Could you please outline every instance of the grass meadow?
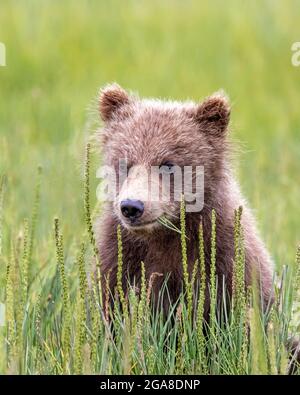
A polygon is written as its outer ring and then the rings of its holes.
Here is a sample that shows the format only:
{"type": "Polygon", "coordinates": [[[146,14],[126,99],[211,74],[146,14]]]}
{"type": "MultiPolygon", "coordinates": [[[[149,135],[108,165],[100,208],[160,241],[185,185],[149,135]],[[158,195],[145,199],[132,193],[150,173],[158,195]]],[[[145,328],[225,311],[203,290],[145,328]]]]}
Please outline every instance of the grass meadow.
{"type": "MultiPolygon", "coordinates": [[[[23,374],[123,373],[284,374],[288,369],[288,356],[283,346],[290,333],[296,334],[299,319],[291,325],[292,305],[300,288],[300,253],[297,268],[295,256],[300,238],[300,192],[299,185],[300,163],[300,119],[299,114],[300,68],[291,64],[291,45],[300,39],[298,11],[300,1],[178,1],[120,1],[45,1],[29,0],[25,2],[2,0],[0,6],[0,41],[6,45],[6,67],[0,67],[0,302],[6,306],[4,326],[0,326],[0,372],[23,374]],[[194,311],[182,297],[181,308],[171,310],[167,322],[162,321],[159,312],[146,309],[149,287],[146,282],[139,298],[132,289],[127,303],[119,291],[115,311],[107,312],[100,302],[97,280],[87,287],[94,248],[90,226],[96,203],[96,170],[100,160],[96,153],[87,156],[86,144],[97,123],[94,100],[99,88],[112,80],[144,96],[200,100],[222,87],[232,100],[231,140],[238,147],[234,162],[239,182],[255,213],[262,236],[271,252],[278,275],[277,304],[267,316],[260,317],[255,290],[244,294],[241,284],[243,256],[242,240],[237,211],[236,231],[237,292],[241,300],[223,322],[212,318],[206,329],[210,334],[209,341],[203,335],[200,323],[201,302],[194,311]],[[248,324],[252,330],[246,335],[248,324]]],[[[188,296],[191,279],[184,285],[188,296]]],[[[121,240],[119,246],[119,265],[121,270],[121,240]]]]}

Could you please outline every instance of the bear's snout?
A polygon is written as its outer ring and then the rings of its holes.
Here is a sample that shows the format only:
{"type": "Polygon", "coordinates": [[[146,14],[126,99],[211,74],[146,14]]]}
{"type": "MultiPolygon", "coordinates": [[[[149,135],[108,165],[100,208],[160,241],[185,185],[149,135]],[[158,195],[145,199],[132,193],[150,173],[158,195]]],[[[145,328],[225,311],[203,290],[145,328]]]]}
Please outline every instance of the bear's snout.
{"type": "Polygon", "coordinates": [[[128,199],[121,201],[120,207],[122,214],[125,218],[129,219],[133,222],[137,219],[141,217],[144,211],[144,203],[139,200],[128,199]]]}

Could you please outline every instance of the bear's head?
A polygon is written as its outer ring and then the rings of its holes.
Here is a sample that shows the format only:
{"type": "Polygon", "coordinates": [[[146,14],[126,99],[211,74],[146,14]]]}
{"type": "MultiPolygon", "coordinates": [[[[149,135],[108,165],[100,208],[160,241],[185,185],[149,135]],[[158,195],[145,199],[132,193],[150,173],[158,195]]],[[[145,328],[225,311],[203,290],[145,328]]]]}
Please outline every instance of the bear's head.
{"type": "Polygon", "coordinates": [[[180,211],[180,202],[183,196],[192,211],[201,211],[205,202],[213,192],[222,172],[221,169],[224,162],[227,144],[226,136],[230,117],[230,107],[227,97],[221,93],[217,93],[207,98],[201,103],[164,101],[153,99],[141,99],[137,96],[128,93],[115,83],[106,87],[100,91],[99,108],[104,125],[100,133],[104,164],[112,168],[116,176],[109,180],[116,182],[116,191],[114,195],[112,207],[113,213],[126,228],[134,232],[151,231],[158,228],[165,219],[174,223],[178,222],[180,211]]]}

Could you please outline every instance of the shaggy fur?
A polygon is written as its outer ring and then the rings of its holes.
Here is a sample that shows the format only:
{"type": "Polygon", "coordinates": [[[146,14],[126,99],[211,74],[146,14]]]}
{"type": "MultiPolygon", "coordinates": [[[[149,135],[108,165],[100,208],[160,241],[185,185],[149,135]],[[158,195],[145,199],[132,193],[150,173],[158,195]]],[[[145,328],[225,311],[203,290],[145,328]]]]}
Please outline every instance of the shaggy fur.
{"type": "MultiPolygon", "coordinates": [[[[200,218],[203,222],[207,278],[209,282],[210,262],[211,211],[215,208],[217,217],[217,257],[216,270],[219,284],[224,284],[231,296],[234,249],[233,225],[234,221],[234,209],[243,206],[242,224],[244,231],[246,260],[245,279],[247,287],[251,282],[253,267],[259,275],[261,294],[264,305],[267,305],[272,297],[272,265],[270,257],[257,232],[253,217],[245,201],[233,176],[229,162],[228,126],[230,117],[230,108],[228,100],[224,94],[217,93],[198,104],[191,102],[174,102],[155,100],[146,100],[129,94],[117,85],[111,85],[101,90],[99,107],[104,126],[99,135],[102,146],[104,163],[118,168],[118,158],[126,158],[130,169],[134,169],[136,165],[150,166],[171,162],[179,166],[190,165],[204,166],[205,172],[204,207],[200,213],[187,213],[186,219],[188,260],[190,272],[198,255],[198,233],[200,218]]],[[[98,240],[103,275],[110,273],[110,285],[112,292],[116,285],[117,261],[117,224],[122,226],[124,277],[123,285],[126,289],[126,275],[137,284],[140,279],[141,260],[145,263],[146,275],[148,280],[153,272],[163,273],[154,283],[154,294],[158,293],[166,276],[169,275],[168,286],[171,298],[175,302],[181,290],[183,275],[182,271],[180,237],[178,233],[167,229],[158,223],[143,226],[143,221],[148,222],[163,214],[179,227],[180,204],[176,202],[169,203],[159,202],[155,205],[145,201],[145,211],[140,221],[141,226],[133,228],[121,215],[118,196],[115,202],[107,204],[105,212],[96,225],[96,232],[98,240]]],[[[205,309],[205,318],[209,313],[209,295],[207,294],[205,309]]],[[[135,193],[135,179],[128,188],[135,193]]],[[[222,294],[222,287],[219,287],[219,298],[222,294]]]]}

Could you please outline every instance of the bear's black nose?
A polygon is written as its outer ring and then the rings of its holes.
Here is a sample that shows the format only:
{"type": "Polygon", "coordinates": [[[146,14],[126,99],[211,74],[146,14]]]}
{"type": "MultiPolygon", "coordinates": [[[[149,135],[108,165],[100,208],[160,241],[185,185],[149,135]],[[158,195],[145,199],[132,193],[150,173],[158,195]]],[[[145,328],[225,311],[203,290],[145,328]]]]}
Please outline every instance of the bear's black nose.
{"type": "Polygon", "coordinates": [[[144,205],[142,201],[138,200],[134,200],[126,199],[128,200],[123,200],[120,205],[123,216],[132,220],[136,219],[142,216],[142,215],[144,211],[144,205]]]}

